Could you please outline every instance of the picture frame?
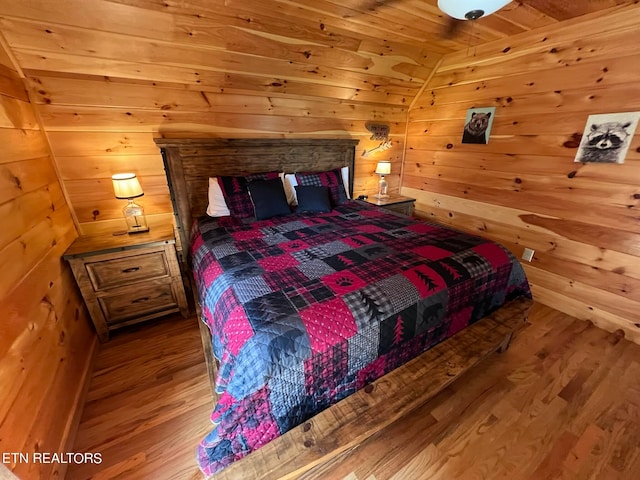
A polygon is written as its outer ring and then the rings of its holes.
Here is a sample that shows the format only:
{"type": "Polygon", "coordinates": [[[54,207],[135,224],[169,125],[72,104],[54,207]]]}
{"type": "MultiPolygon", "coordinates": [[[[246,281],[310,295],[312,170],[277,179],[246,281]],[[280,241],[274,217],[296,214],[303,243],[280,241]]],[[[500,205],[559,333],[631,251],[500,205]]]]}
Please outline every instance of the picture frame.
{"type": "Polygon", "coordinates": [[[467,110],[462,140],[462,144],[487,144],[490,137],[490,133],[495,115],[496,107],[482,107],[478,108],[471,108],[467,110]]]}
{"type": "Polygon", "coordinates": [[[622,164],[632,141],[640,116],[640,112],[624,112],[620,113],[600,114],[590,115],[587,120],[580,144],[574,162],[587,163],[611,163],[622,164]]]}

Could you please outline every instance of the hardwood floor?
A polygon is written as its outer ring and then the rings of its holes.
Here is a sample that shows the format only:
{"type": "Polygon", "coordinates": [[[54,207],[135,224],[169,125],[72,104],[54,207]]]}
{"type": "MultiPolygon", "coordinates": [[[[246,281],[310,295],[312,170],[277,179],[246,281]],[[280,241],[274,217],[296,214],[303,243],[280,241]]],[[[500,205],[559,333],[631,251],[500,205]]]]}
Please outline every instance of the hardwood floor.
{"type": "Polygon", "coordinates": [[[79,479],[166,479],[185,480],[202,478],[195,459],[195,447],[211,428],[209,418],[213,405],[202,349],[199,331],[195,317],[185,319],[177,315],[158,322],[145,324],[120,332],[115,332],[111,341],[101,346],[74,448],[74,452],[100,452],[102,464],[70,465],[66,478],[70,480],[79,479]]]}
{"type": "MultiPolygon", "coordinates": [[[[450,479],[637,479],[640,468],[640,346],[536,303],[530,315],[530,325],[518,333],[507,352],[491,356],[414,413],[398,421],[328,464],[319,465],[304,475],[303,479],[385,480],[450,479]]],[[[208,431],[211,402],[196,320],[175,319],[117,334],[100,352],[74,451],[102,452],[103,463],[70,467],[67,479],[202,479],[195,463],[194,447],[208,431]]]]}

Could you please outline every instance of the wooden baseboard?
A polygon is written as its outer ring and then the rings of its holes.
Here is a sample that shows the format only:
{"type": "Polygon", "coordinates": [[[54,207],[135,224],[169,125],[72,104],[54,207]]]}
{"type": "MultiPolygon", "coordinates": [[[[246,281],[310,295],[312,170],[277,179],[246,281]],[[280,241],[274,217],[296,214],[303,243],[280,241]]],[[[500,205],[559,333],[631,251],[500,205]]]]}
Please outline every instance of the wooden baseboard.
{"type": "Polygon", "coordinates": [[[524,297],[512,301],[493,314],[468,327],[449,339],[348,397],[242,459],[230,465],[213,477],[217,480],[242,478],[263,479],[293,479],[316,466],[330,461],[428,401],[468,370],[477,365],[488,356],[507,346],[514,332],[523,326],[533,302],[524,297]]]}

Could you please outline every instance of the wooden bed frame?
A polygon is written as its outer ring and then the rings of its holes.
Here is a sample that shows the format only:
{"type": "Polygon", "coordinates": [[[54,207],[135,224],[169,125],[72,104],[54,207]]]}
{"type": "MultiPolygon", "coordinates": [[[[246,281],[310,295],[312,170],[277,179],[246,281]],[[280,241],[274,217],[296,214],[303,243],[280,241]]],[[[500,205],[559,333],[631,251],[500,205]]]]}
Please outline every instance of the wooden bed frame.
{"type": "MultiPolygon", "coordinates": [[[[462,374],[493,353],[507,348],[514,332],[526,322],[532,300],[519,297],[491,315],[467,328],[403,366],[382,377],[370,385],[325,410],[316,416],[216,474],[214,478],[292,478],[334,460],[337,456],[426,402],[462,374]]],[[[189,250],[189,237],[194,220],[205,213],[208,200],[208,179],[213,176],[238,175],[268,171],[324,171],[345,166],[350,167],[349,191],[353,194],[353,178],[356,140],[343,139],[155,139],[156,144],[161,148],[182,249],[181,263],[191,283],[214,402],[216,398],[214,386],[217,364],[213,356],[210,332],[201,320],[201,310],[186,254],[189,250]]]]}

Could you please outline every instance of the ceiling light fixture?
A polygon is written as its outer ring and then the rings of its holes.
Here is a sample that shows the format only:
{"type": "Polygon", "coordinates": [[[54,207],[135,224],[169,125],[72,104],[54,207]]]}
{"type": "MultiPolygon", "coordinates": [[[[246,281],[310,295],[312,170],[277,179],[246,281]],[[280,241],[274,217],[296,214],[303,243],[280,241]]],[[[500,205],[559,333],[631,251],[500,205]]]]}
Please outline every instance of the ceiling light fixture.
{"type": "Polygon", "coordinates": [[[438,6],[443,12],[452,17],[461,20],[476,20],[480,18],[491,14],[508,4],[511,0],[438,0],[438,6]]]}

